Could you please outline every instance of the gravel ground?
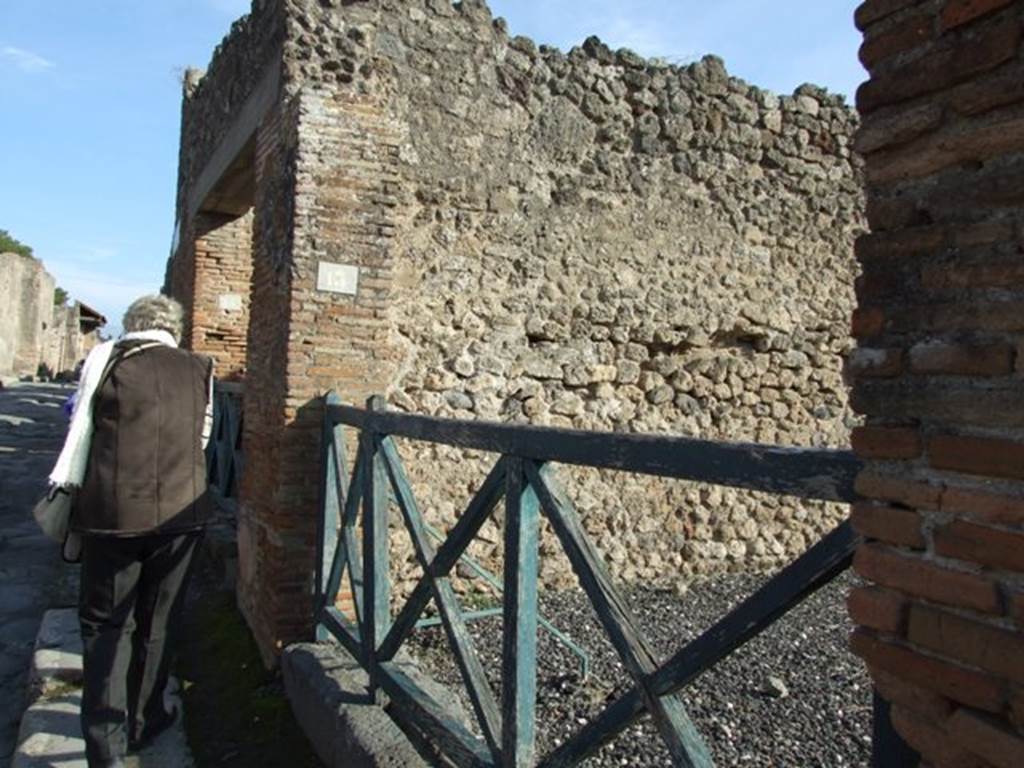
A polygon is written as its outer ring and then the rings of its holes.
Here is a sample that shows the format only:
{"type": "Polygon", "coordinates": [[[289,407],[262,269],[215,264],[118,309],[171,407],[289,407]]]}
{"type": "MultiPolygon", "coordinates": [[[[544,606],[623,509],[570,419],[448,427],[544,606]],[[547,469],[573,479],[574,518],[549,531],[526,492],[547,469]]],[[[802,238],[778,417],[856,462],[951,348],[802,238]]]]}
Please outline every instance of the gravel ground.
{"type": "MultiPolygon", "coordinates": [[[[719,766],[826,767],[866,766],[871,756],[871,688],[862,664],[846,650],[850,626],[843,601],[852,579],[848,574],[823,589],[683,691],[683,701],[719,766]]],[[[581,679],[578,659],[542,630],[538,650],[538,756],[561,743],[631,685],[582,591],[542,595],[541,614],[590,653],[590,679],[581,679]]],[[[758,587],[764,577],[730,574],[693,585],[683,598],[666,591],[631,589],[628,601],[661,658],[667,657],[758,587]]],[[[645,718],[584,764],[588,766],[671,766],[667,752],[649,718],[645,718]]],[[[466,712],[472,712],[440,627],[416,631],[409,649],[432,676],[462,692],[466,712]]],[[[470,630],[495,692],[499,697],[501,622],[497,616],[473,622],[470,630]]]]}

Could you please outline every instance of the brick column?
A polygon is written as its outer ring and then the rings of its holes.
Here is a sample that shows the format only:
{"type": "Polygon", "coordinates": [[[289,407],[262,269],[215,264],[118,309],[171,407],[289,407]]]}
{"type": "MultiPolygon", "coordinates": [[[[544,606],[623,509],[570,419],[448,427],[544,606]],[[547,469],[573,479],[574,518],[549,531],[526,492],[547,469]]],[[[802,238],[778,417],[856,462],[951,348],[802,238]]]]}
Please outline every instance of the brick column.
{"type": "Polygon", "coordinates": [[[865,157],[870,231],[856,242],[862,270],[852,331],[859,345],[850,358],[853,406],[866,418],[853,435],[854,448],[867,464],[857,486],[864,499],[851,514],[865,541],[855,557],[855,570],[872,584],[852,592],[848,605],[856,625],[851,647],[865,660],[882,696],[892,703],[892,721],[899,732],[929,766],[1018,766],[1024,761],[1024,387],[1024,270],[1021,205],[1024,201],[1024,0],[867,0],[855,15],[866,37],[860,55],[872,78],[857,93],[863,121],[857,145],[865,157]]]}
{"type": "Polygon", "coordinates": [[[393,367],[386,314],[391,282],[390,255],[398,147],[397,130],[372,94],[341,94],[309,86],[267,116],[257,135],[254,265],[245,402],[245,467],[239,516],[240,604],[268,662],[287,644],[310,636],[319,479],[320,396],[332,388],[348,401],[360,403],[368,393],[384,391],[393,367]],[[358,273],[355,287],[336,277],[358,273]]]}

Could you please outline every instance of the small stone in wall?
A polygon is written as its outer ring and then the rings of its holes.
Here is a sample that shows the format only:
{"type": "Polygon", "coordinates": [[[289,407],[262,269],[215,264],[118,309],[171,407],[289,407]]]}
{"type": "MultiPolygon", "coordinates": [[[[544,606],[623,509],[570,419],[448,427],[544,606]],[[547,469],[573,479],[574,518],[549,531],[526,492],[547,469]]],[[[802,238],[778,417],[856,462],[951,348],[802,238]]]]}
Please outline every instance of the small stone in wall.
{"type": "Polygon", "coordinates": [[[467,355],[460,355],[454,362],[452,367],[457,375],[466,378],[473,376],[476,371],[474,360],[467,355]]]}
{"type": "Polygon", "coordinates": [[[452,390],[445,393],[445,400],[451,408],[458,410],[474,410],[474,403],[473,398],[461,391],[452,390]]]}
{"type": "Polygon", "coordinates": [[[554,413],[567,416],[577,416],[583,413],[584,407],[584,402],[579,396],[573,393],[564,393],[554,401],[550,409],[554,413]]]}

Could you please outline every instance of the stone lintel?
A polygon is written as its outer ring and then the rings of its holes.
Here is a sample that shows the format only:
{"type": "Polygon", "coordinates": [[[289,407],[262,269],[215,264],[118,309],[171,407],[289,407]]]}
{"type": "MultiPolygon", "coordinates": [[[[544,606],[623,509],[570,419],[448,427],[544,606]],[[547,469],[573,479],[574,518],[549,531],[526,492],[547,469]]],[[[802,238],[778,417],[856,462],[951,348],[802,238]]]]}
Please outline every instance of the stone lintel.
{"type": "Polygon", "coordinates": [[[223,137],[199,176],[188,198],[187,209],[189,218],[194,217],[203,207],[210,195],[235,164],[237,159],[249,148],[257,127],[264,116],[277,99],[280,91],[281,68],[280,56],[274,55],[267,66],[258,84],[239,111],[233,124],[223,137]]]}

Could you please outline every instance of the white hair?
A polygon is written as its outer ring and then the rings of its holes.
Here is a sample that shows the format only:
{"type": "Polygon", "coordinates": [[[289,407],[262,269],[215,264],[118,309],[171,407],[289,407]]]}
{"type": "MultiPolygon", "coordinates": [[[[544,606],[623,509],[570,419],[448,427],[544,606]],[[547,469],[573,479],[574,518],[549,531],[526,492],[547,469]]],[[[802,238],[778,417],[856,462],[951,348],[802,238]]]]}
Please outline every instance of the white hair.
{"type": "Polygon", "coordinates": [[[164,330],[171,334],[176,340],[180,341],[183,329],[184,310],[179,302],[167,296],[159,294],[154,294],[138,298],[129,306],[124,315],[122,323],[125,332],[133,332],[151,330],[164,330]]]}

